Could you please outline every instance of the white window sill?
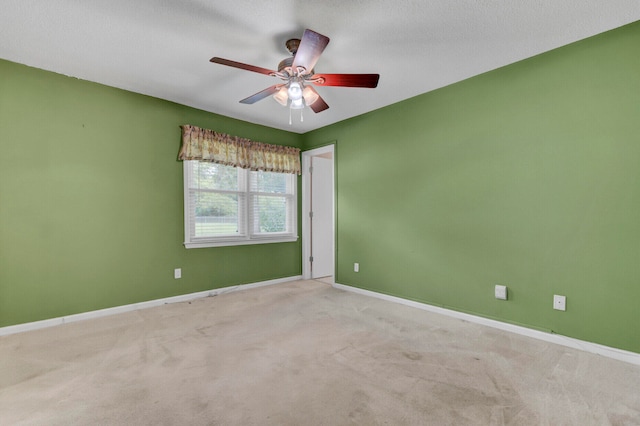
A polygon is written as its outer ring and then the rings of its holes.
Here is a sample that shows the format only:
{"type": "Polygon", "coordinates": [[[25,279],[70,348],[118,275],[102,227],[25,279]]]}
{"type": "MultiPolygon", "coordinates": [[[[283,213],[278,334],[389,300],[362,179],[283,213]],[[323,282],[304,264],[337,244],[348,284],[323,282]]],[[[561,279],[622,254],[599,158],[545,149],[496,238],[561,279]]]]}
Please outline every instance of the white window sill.
{"type": "Polygon", "coordinates": [[[274,243],[296,242],[300,237],[296,236],[289,237],[267,238],[268,237],[249,239],[234,239],[214,241],[209,240],[201,241],[183,242],[186,249],[198,248],[221,247],[227,246],[250,245],[274,243]]]}

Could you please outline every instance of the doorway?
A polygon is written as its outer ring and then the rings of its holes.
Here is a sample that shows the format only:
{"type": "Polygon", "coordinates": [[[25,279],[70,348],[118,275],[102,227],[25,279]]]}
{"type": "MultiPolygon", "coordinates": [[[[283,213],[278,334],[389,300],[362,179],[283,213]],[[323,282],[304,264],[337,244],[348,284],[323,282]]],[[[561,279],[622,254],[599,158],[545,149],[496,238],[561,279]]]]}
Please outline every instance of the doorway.
{"type": "Polygon", "coordinates": [[[302,155],[302,187],[302,212],[303,224],[302,228],[303,248],[303,279],[319,279],[328,283],[334,283],[335,263],[335,210],[334,177],[335,161],[334,144],[301,153],[302,155]]]}

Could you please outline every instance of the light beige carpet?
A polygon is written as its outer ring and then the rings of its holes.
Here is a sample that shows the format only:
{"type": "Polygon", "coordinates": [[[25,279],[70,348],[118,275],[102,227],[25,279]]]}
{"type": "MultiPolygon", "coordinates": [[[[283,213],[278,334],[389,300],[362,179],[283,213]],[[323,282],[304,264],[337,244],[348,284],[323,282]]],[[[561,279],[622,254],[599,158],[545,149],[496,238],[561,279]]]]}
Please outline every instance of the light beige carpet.
{"type": "Polygon", "coordinates": [[[301,281],[233,293],[8,336],[0,338],[0,424],[55,425],[403,425],[640,425],[640,367],[377,299],[338,290],[317,281],[301,281]]]}

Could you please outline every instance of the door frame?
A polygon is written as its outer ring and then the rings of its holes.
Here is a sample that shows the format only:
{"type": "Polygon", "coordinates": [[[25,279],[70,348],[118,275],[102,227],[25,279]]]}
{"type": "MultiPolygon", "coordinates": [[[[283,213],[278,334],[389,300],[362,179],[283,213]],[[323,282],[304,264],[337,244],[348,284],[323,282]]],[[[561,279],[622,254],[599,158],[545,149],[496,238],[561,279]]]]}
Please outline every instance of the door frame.
{"type": "Polygon", "coordinates": [[[311,180],[309,174],[309,170],[311,162],[311,158],[315,156],[325,155],[330,153],[333,165],[332,188],[333,205],[332,214],[332,228],[330,231],[333,236],[333,241],[332,254],[334,261],[334,267],[333,276],[335,281],[335,256],[336,236],[335,232],[336,222],[336,213],[335,178],[336,174],[335,149],[335,143],[330,143],[332,144],[302,152],[302,271],[303,279],[311,279],[311,263],[309,259],[311,251],[311,229],[310,212],[311,186],[310,188],[311,180]]]}

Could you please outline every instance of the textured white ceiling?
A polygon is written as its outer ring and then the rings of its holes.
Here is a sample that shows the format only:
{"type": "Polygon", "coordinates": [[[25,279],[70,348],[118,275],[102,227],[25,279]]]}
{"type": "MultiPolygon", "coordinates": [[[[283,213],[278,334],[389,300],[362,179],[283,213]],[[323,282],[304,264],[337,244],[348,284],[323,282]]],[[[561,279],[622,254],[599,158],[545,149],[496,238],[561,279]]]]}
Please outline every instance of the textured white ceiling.
{"type": "Polygon", "coordinates": [[[429,91],[640,19],[640,0],[323,0],[86,0],[3,0],[0,9],[0,58],[168,100],[239,119],[299,133],[310,131],[429,91]],[[310,28],[332,39],[315,67],[318,73],[378,73],[382,76],[377,89],[322,87],[317,89],[331,108],[316,115],[306,107],[303,123],[296,114],[290,127],[288,110],[269,98],[252,105],[241,104],[237,101],[280,81],[272,77],[210,63],[209,58],[217,56],[275,70],[278,62],[289,55],[283,44],[289,38],[300,38],[305,28],[310,28]]]}

